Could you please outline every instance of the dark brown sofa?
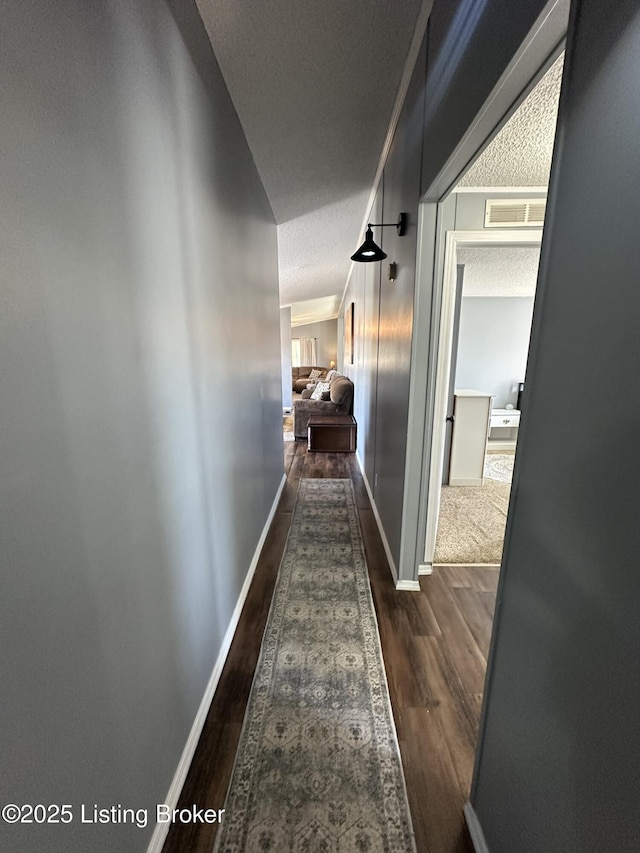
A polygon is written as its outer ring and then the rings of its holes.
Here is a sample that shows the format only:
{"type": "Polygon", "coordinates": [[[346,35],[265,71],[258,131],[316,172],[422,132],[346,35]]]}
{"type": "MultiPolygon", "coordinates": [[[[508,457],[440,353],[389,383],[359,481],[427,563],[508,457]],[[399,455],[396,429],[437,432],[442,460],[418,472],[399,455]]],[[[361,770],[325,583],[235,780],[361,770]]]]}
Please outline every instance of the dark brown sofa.
{"type": "Polygon", "coordinates": [[[318,366],[301,366],[299,367],[292,367],[292,390],[299,393],[305,389],[310,382],[309,376],[312,370],[321,370],[320,380],[322,381],[326,380],[327,368],[318,366]]]}
{"type": "Polygon", "coordinates": [[[353,413],[353,401],[354,387],[352,382],[346,376],[338,375],[330,380],[329,400],[313,400],[309,398],[310,392],[304,391],[303,399],[294,401],[294,434],[296,439],[306,439],[309,419],[316,415],[328,415],[341,414],[348,415],[353,413]]]}

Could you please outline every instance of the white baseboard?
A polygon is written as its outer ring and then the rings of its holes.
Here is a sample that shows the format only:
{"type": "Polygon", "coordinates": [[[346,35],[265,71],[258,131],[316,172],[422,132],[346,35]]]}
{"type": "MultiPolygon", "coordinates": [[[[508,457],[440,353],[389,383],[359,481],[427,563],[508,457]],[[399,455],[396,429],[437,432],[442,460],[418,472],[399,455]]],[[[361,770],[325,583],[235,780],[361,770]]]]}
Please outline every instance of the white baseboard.
{"type": "Polygon", "coordinates": [[[418,572],[419,576],[428,576],[433,574],[433,564],[419,564],[418,568],[418,572]]]}
{"type": "Polygon", "coordinates": [[[420,591],[420,586],[419,581],[415,580],[397,580],[395,586],[396,590],[413,591],[420,591]]]}
{"type": "Polygon", "coordinates": [[[371,505],[381,538],[393,579],[394,583],[397,588],[398,580],[398,575],[397,570],[390,548],[378,511],[373,494],[365,470],[362,459],[360,457],[359,452],[356,452],[356,458],[358,462],[365,486],[371,505]]]}
{"type": "Polygon", "coordinates": [[[467,825],[476,853],[490,853],[486,840],[484,836],[480,822],[470,802],[467,802],[464,807],[464,814],[467,825]]]}
{"type": "Polygon", "coordinates": [[[401,590],[420,591],[419,581],[415,580],[399,580],[397,570],[389,545],[377,508],[376,504],[364,467],[362,460],[358,452],[356,452],[356,456],[376,521],[396,589],[401,590]]]}
{"type": "Polygon", "coordinates": [[[377,507],[364,467],[362,460],[358,452],[356,452],[356,456],[374,515],[391,572],[396,590],[420,591],[419,581],[415,580],[402,580],[398,578],[398,573],[382,523],[379,514],[377,507]]]}
{"type": "MultiPolygon", "coordinates": [[[[276,511],[283,490],[286,483],[286,477],[284,473],[282,479],[241,589],[215,664],[207,685],[169,790],[163,802],[172,809],[177,808],[179,798],[199,740],[209,709],[225,663],[261,552],[276,511]]],[[[169,822],[157,823],[146,853],[160,853],[171,825],[169,822]]]]}
{"type": "Polygon", "coordinates": [[[487,453],[509,451],[514,452],[518,443],[514,440],[489,440],[487,444],[487,453]]]}

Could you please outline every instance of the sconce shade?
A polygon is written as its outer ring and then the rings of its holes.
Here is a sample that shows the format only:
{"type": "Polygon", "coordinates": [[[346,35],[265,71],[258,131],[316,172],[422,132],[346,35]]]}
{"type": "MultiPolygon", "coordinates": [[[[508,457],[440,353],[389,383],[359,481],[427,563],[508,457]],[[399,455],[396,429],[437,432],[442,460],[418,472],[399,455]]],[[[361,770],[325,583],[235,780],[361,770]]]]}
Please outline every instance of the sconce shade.
{"type": "Polygon", "coordinates": [[[392,226],[396,227],[398,236],[405,236],[407,225],[407,213],[401,212],[396,223],[388,223],[368,224],[364,242],[355,253],[351,256],[351,260],[358,262],[373,262],[380,261],[387,258],[387,254],[374,242],[373,237],[372,227],[383,227],[392,226]]]}
{"type": "Polygon", "coordinates": [[[387,254],[374,242],[372,228],[368,226],[365,237],[365,241],[351,257],[351,260],[358,262],[373,262],[380,261],[386,258],[387,254]]]}

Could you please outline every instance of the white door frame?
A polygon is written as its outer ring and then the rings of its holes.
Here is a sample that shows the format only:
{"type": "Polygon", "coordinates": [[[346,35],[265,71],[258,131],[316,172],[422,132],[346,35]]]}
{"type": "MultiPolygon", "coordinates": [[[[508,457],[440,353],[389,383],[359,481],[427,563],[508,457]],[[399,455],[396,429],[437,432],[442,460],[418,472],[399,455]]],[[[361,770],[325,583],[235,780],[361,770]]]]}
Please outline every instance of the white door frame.
{"type": "Polygon", "coordinates": [[[423,193],[418,215],[418,241],[411,359],[412,365],[410,382],[401,539],[397,577],[417,584],[419,574],[429,574],[432,569],[423,563],[429,470],[429,452],[432,445],[431,434],[433,422],[433,391],[436,365],[428,360],[437,352],[431,342],[437,331],[445,232],[455,226],[455,199],[452,194],[462,175],[509,118],[524,98],[555,60],[563,48],[566,25],[568,0],[548,0],[540,16],[526,37],[476,117],[445,164],[423,193]]]}
{"type": "Polygon", "coordinates": [[[428,478],[426,510],[426,529],[424,559],[424,566],[427,571],[433,566],[440,500],[445,441],[446,421],[449,391],[455,306],[457,246],[541,246],[542,229],[512,231],[499,230],[491,231],[447,231],[445,237],[444,272],[437,343],[429,356],[435,360],[436,368],[434,398],[434,414],[428,478]]]}

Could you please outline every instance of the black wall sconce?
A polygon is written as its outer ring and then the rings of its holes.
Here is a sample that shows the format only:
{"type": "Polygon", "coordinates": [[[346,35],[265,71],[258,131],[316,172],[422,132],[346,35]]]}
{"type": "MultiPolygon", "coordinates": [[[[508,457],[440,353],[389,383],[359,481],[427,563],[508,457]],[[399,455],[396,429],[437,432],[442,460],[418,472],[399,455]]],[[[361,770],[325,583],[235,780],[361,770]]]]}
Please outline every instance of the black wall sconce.
{"type": "Polygon", "coordinates": [[[407,213],[400,213],[397,223],[390,223],[368,224],[364,242],[351,257],[351,260],[358,262],[371,262],[380,261],[386,258],[387,254],[374,242],[372,228],[379,227],[395,226],[397,230],[398,236],[402,236],[406,233],[407,217],[407,213]]]}

